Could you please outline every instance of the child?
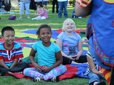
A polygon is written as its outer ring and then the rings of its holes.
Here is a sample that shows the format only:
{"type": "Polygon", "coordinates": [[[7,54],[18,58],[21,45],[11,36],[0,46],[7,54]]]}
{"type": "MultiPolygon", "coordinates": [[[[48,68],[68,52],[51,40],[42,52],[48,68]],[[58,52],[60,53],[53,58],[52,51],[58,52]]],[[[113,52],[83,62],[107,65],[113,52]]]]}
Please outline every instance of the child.
{"type": "Polygon", "coordinates": [[[101,78],[105,79],[100,69],[100,68],[97,63],[96,59],[91,55],[89,51],[88,51],[86,55],[87,57],[88,65],[87,70],[85,74],[86,75],[89,77],[90,81],[89,80],[89,85],[105,85],[106,84],[105,81],[101,81],[100,83],[100,78],[101,78]]]}
{"type": "Polygon", "coordinates": [[[45,5],[45,7],[47,11],[48,13],[49,11],[47,6],[48,0],[43,0],[42,5],[45,5]]]}
{"type": "Polygon", "coordinates": [[[35,43],[34,44],[32,47],[29,58],[31,62],[35,68],[27,68],[23,71],[24,75],[34,78],[34,81],[46,80],[46,81],[50,79],[53,81],[55,81],[57,76],[62,75],[60,74],[66,73],[64,72],[68,69],[63,65],[61,65],[62,61],[62,57],[59,46],[54,43],[50,41],[52,33],[51,30],[50,26],[49,26],[45,24],[43,25],[41,25],[38,30],[37,33],[37,34],[41,41],[39,41],[35,43]],[[37,64],[34,60],[34,57],[36,53],[37,52],[38,63],[37,64]]]}
{"type": "Polygon", "coordinates": [[[20,60],[18,59],[23,57],[22,49],[20,44],[14,41],[15,37],[15,32],[13,28],[9,26],[7,26],[3,28],[1,32],[2,36],[1,34],[1,38],[5,41],[4,42],[0,44],[0,71],[3,76],[4,73],[13,72],[17,72],[24,71],[22,70],[26,67],[28,67],[30,66],[26,63],[19,63],[20,60]]]}
{"type": "Polygon", "coordinates": [[[47,11],[46,10],[41,3],[38,2],[37,5],[37,14],[34,14],[38,17],[32,18],[32,20],[41,20],[49,18],[48,17],[47,11]]]}
{"type": "Polygon", "coordinates": [[[61,49],[61,51],[63,58],[63,64],[69,64],[79,62],[77,63],[82,63],[87,62],[86,56],[81,56],[83,52],[82,43],[81,36],[73,31],[77,30],[76,29],[76,28],[75,24],[73,20],[69,18],[67,18],[63,23],[63,27],[62,28],[63,32],[58,35],[56,43],[58,44],[61,49]]]}

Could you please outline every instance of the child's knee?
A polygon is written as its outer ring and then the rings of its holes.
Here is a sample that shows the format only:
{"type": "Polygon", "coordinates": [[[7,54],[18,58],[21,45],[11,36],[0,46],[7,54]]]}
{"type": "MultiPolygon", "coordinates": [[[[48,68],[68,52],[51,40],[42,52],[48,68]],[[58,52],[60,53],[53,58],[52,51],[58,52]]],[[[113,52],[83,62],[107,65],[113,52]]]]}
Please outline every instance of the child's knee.
{"type": "Polygon", "coordinates": [[[30,68],[25,68],[23,71],[23,73],[24,75],[30,71],[30,68]]]}

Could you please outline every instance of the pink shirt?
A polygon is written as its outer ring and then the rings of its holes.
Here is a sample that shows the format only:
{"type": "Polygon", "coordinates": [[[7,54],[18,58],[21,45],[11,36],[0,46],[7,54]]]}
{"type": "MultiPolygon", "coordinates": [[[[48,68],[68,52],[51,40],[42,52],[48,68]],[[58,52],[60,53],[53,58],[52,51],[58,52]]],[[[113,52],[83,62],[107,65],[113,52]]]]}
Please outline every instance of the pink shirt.
{"type": "MultiPolygon", "coordinates": [[[[46,20],[48,18],[48,14],[46,10],[46,8],[44,12],[42,15],[39,16],[44,17],[42,16],[46,17],[46,20]]],[[[42,9],[37,12],[42,13],[43,10],[42,9]]]]}

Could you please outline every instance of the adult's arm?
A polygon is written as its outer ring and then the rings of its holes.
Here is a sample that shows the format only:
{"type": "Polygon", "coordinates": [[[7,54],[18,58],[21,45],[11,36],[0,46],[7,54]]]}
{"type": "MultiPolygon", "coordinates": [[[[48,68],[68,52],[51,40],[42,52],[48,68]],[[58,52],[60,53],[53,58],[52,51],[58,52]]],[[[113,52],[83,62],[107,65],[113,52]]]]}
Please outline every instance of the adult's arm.
{"type": "Polygon", "coordinates": [[[78,16],[82,16],[83,17],[87,16],[91,14],[92,4],[91,3],[85,7],[81,7],[79,3],[76,2],[75,7],[75,14],[78,16]]]}

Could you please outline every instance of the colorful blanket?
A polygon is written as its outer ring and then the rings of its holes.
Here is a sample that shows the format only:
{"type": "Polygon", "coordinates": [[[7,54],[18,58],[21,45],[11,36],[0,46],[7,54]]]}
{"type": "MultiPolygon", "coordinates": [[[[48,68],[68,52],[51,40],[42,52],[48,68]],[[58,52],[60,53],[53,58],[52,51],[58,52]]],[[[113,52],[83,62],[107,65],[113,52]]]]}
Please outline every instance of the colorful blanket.
{"type": "MultiPolygon", "coordinates": [[[[32,29],[34,30],[27,30],[20,32],[16,32],[15,35],[16,33],[16,37],[15,41],[19,42],[21,44],[24,56],[23,61],[25,60],[25,62],[27,58],[28,59],[29,54],[33,44],[38,40],[37,37],[36,33],[37,29],[32,29]]],[[[65,72],[66,73],[58,77],[58,79],[59,81],[65,79],[74,77],[78,76],[80,77],[89,78],[83,74],[85,73],[87,66],[87,64],[72,64],[68,65],[64,65],[67,67],[67,71],[65,72]]],[[[84,50],[83,55],[85,55],[88,49],[88,41],[85,36],[85,30],[81,29],[80,30],[76,30],[75,32],[81,35],[82,39],[83,47],[84,50]]],[[[51,41],[56,42],[57,36],[63,31],[60,29],[56,30],[52,30],[52,36],[51,41]]],[[[27,77],[24,75],[20,73],[10,73],[12,74],[7,74],[5,75],[10,75],[15,77],[18,78],[25,78],[33,80],[31,79],[33,78],[27,77]]],[[[2,38],[1,40],[0,38],[0,43],[3,42],[2,38]]],[[[28,63],[30,63],[30,60],[27,60],[28,63]]],[[[33,67],[31,64],[30,67],[33,67]]]]}
{"type": "MultiPolygon", "coordinates": [[[[64,79],[73,78],[71,77],[76,77],[79,76],[77,77],[89,78],[83,74],[86,72],[87,68],[87,64],[71,64],[69,65],[64,65],[67,67],[67,71],[65,73],[58,77],[59,82],[60,81],[64,79]]],[[[19,73],[13,73],[7,74],[7,73],[4,75],[10,75],[16,78],[24,78],[33,80],[33,78],[27,77],[23,74],[19,73]]],[[[32,67],[34,66],[30,64],[30,67],[32,67]]]]}

